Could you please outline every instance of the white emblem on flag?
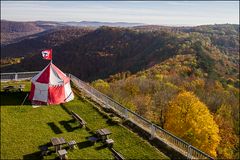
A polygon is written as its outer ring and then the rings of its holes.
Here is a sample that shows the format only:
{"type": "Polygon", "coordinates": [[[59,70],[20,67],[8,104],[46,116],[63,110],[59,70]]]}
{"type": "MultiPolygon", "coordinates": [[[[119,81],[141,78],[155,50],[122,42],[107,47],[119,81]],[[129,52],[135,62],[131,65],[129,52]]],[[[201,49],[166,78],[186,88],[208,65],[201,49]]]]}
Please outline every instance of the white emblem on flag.
{"type": "Polygon", "coordinates": [[[44,58],[49,56],[49,52],[47,51],[42,51],[42,55],[44,58]]]}

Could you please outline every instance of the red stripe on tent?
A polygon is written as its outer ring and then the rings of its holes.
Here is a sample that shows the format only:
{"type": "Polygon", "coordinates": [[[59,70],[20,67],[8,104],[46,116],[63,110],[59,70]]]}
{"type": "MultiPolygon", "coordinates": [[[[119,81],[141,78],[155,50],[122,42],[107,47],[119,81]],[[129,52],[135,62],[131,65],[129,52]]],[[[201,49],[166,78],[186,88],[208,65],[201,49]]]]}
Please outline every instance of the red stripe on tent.
{"type": "Polygon", "coordinates": [[[36,81],[42,83],[49,83],[50,71],[50,63],[48,66],[42,73],[36,81]]]}
{"type": "Polygon", "coordinates": [[[48,92],[48,104],[57,104],[64,103],[65,95],[65,93],[64,86],[50,86],[48,92]]]}

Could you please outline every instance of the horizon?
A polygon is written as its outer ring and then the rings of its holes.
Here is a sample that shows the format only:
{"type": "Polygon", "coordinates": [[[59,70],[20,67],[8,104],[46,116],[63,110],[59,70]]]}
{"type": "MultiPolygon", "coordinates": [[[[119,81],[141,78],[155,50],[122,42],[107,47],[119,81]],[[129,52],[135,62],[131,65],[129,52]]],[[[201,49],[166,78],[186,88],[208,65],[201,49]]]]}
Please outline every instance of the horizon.
{"type": "Polygon", "coordinates": [[[238,1],[194,1],[153,1],[149,2],[143,1],[72,1],[69,2],[65,1],[19,1],[21,2],[13,1],[1,1],[1,20],[16,21],[26,22],[33,21],[44,21],[67,22],[80,22],[84,21],[91,22],[124,23],[140,23],[148,25],[178,26],[193,26],[202,25],[225,24],[239,24],[239,8],[238,1]]]}
{"type": "Polygon", "coordinates": [[[65,23],[73,23],[71,22],[75,23],[88,22],[93,23],[97,22],[95,23],[108,23],[113,24],[118,23],[135,24],[140,24],[136,26],[158,26],[175,27],[192,27],[196,26],[211,25],[222,25],[226,24],[235,25],[240,25],[236,23],[223,23],[207,24],[192,25],[176,24],[172,25],[162,24],[149,24],[145,23],[131,22],[117,22],[101,21],[83,21],[85,20],[81,21],[51,21],[41,20],[25,21],[10,20],[6,19],[1,19],[1,21],[19,22],[48,22],[65,23]]]}

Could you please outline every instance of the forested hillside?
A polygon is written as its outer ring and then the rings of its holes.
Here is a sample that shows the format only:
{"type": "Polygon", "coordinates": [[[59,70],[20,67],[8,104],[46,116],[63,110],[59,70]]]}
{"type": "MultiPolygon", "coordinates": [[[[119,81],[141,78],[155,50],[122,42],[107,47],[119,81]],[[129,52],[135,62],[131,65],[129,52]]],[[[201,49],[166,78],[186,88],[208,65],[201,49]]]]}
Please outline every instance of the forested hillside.
{"type": "Polygon", "coordinates": [[[111,76],[104,81],[100,79],[91,83],[97,89],[111,97],[130,109],[134,111],[181,138],[214,157],[226,159],[238,159],[239,153],[239,87],[239,79],[237,84],[233,80],[215,79],[209,77],[207,71],[200,67],[196,55],[187,54],[185,55],[177,55],[162,62],[144,71],[141,71],[135,74],[128,72],[119,73],[111,76]]]}
{"type": "MultiPolygon", "coordinates": [[[[64,71],[72,73],[84,80],[94,80],[98,78],[105,78],[116,73],[129,71],[133,73],[146,69],[176,55],[182,55],[189,54],[196,55],[197,60],[201,69],[203,69],[211,78],[232,78],[236,82],[238,75],[238,56],[236,52],[239,45],[231,45],[232,49],[229,49],[227,44],[220,47],[227,49],[226,53],[207,36],[202,33],[188,31],[189,33],[179,31],[170,27],[165,27],[161,29],[153,31],[142,30],[105,27],[94,30],[86,30],[75,28],[65,29],[31,39],[24,40],[18,43],[8,45],[1,48],[3,58],[4,57],[24,57],[20,64],[13,66],[2,68],[3,71],[25,71],[30,69],[33,70],[41,70],[46,63],[41,58],[40,50],[47,48],[53,48],[53,59],[56,64],[61,67],[64,71]]],[[[238,37],[235,33],[234,42],[238,41],[238,37]]]]}
{"type": "Polygon", "coordinates": [[[66,43],[70,41],[73,41],[78,38],[90,32],[92,30],[87,28],[66,27],[63,27],[56,30],[50,31],[44,34],[40,34],[33,37],[34,36],[32,36],[21,41],[17,43],[14,43],[4,46],[1,47],[1,56],[2,58],[9,57],[25,57],[31,54],[34,55],[41,55],[39,52],[45,48],[49,48],[59,46],[66,43]]]}
{"type": "MultiPolygon", "coordinates": [[[[43,49],[55,47],[65,43],[69,41],[73,41],[73,40],[82,36],[90,32],[91,30],[92,29],[84,28],[66,27],[62,27],[54,30],[49,30],[36,34],[27,37],[23,40],[17,43],[13,43],[5,46],[1,46],[1,66],[8,66],[12,64],[20,63],[25,58],[27,59],[35,55],[37,59],[36,58],[37,62],[34,66],[38,66],[36,64],[41,63],[39,64],[42,68],[46,63],[46,61],[42,61],[41,54],[40,54],[43,49]]],[[[28,69],[31,66],[27,67],[27,71],[28,69]]],[[[42,69],[40,68],[38,67],[38,69],[42,69]]],[[[12,66],[9,67],[12,68],[12,66]]]]}

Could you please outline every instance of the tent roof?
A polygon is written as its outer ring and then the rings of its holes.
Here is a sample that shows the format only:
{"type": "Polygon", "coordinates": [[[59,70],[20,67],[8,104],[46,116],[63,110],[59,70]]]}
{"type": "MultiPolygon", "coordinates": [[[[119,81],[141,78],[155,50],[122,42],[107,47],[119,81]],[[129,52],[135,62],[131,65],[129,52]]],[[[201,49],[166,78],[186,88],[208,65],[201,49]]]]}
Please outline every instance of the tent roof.
{"type": "Polygon", "coordinates": [[[42,83],[53,85],[62,85],[68,82],[69,82],[69,78],[58,68],[51,62],[42,70],[42,71],[35,76],[33,77],[31,81],[33,82],[37,82],[42,83]]]}

